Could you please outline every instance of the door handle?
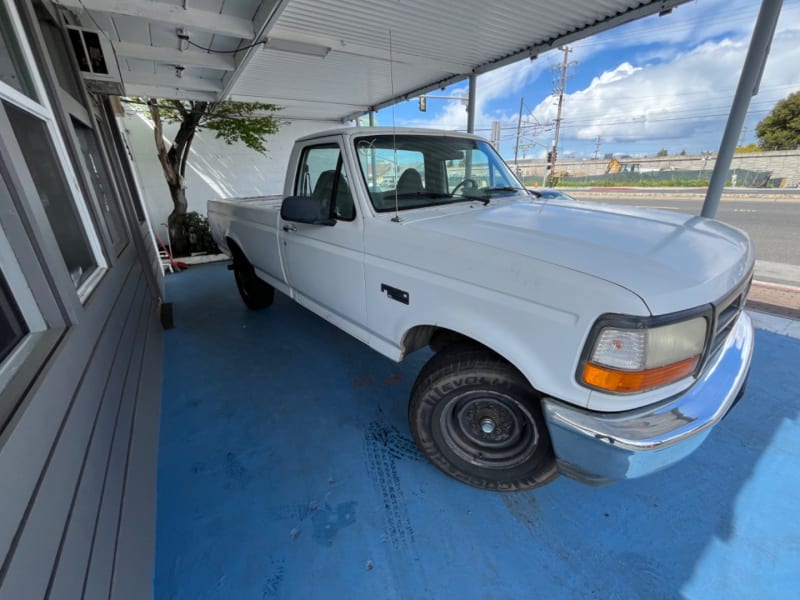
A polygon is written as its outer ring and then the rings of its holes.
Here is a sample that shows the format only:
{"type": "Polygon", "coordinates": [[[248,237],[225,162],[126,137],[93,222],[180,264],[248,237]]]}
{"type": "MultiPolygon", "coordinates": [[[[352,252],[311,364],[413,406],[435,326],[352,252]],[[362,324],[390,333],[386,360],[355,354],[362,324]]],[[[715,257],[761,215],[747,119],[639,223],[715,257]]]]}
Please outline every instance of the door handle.
{"type": "Polygon", "coordinates": [[[283,231],[288,232],[296,232],[297,230],[296,226],[292,225],[284,225],[283,227],[283,231]]]}

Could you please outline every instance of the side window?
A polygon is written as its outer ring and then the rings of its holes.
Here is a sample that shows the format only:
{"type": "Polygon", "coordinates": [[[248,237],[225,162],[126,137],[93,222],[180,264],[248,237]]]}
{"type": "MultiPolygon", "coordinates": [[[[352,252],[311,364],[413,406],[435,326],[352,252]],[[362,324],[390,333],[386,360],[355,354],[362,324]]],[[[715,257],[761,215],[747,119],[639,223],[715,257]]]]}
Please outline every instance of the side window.
{"type": "Polygon", "coordinates": [[[343,164],[340,150],[337,144],[326,144],[305,149],[301,158],[297,179],[295,185],[295,194],[314,197],[322,200],[323,212],[333,218],[340,220],[350,221],[354,219],[356,215],[354,202],[350,188],[350,181],[343,164]]]}
{"type": "Polygon", "coordinates": [[[3,102],[10,123],[40,199],[75,287],[80,288],[97,268],[98,264],[70,191],[45,123],[30,113],[7,102],[3,102]]]}
{"type": "Polygon", "coordinates": [[[79,300],[85,300],[102,274],[105,264],[96,233],[81,194],[41,78],[14,3],[9,0],[0,0],[0,434],[4,429],[68,325],[63,300],[76,292],[79,300]]]}
{"type": "Polygon", "coordinates": [[[0,173],[0,434],[12,415],[48,353],[53,348],[64,328],[52,298],[42,287],[44,274],[27,238],[27,234],[4,178],[0,173]],[[34,289],[40,292],[34,297],[34,289]]]}
{"type": "MultiPolygon", "coordinates": [[[[59,98],[61,110],[65,113],[60,127],[69,148],[72,152],[75,169],[83,175],[82,180],[84,197],[91,208],[108,249],[115,256],[119,256],[128,243],[126,224],[119,200],[118,190],[114,186],[109,174],[109,168],[99,135],[103,127],[98,127],[97,118],[102,112],[103,108],[96,95],[85,99],[81,92],[72,58],[72,51],[63,31],[60,21],[69,16],[69,12],[46,8],[41,0],[34,0],[36,16],[43,39],[49,51],[48,56],[54,75],[54,93],[59,98]]],[[[40,62],[43,71],[47,70],[47,60],[42,56],[40,62]]]]}
{"type": "Polygon", "coordinates": [[[22,24],[13,4],[5,0],[0,1],[0,57],[6,57],[0,82],[0,147],[7,162],[5,168],[15,175],[14,182],[7,181],[16,193],[25,197],[28,205],[38,204],[43,210],[31,209],[38,215],[43,214],[46,224],[37,219],[37,225],[49,226],[73,284],[81,301],[85,300],[99,280],[106,265],[100,246],[99,239],[70,162],[42,81],[37,72],[32,52],[24,36],[22,24]]]}
{"type": "Polygon", "coordinates": [[[29,332],[27,325],[20,311],[4,277],[0,271],[0,365],[16,346],[29,332]]]}
{"type": "Polygon", "coordinates": [[[72,122],[78,141],[80,149],[86,162],[86,168],[108,231],[109,237],[115,252],[118,256],[126,246],[128,241],[123,218],[101,148],[95,136],[95,132],[73,117],[72,122]]]}
{"type": "Polygon", "coordinates": [[[34,85],[33,80],[28,70],[22,48],[16,39],[12,24],[11,16],[1,0],[0,3],[0,81],[16,91],[35,101],[38,100],[34,85]]]}

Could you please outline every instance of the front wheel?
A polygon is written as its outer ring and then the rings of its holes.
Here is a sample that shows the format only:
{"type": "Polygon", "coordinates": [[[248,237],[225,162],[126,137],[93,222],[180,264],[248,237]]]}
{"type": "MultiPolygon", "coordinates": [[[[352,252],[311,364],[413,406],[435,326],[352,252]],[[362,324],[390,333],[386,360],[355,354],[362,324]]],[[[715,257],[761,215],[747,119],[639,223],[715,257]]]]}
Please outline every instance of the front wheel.
{"type": "Polygon", "coordinates": [[[413,387],[409,409],[410,428],[420,449],[433,464],[452,477],[478,488],[505,491],[529,489],[541,486],[555,479],[558,474],[548,432],[541,412],[539,397],[520,373],[500,356],[480,346],[469,344],[458,344],[447,347],[432,358],[423,368],[413,387]]]}

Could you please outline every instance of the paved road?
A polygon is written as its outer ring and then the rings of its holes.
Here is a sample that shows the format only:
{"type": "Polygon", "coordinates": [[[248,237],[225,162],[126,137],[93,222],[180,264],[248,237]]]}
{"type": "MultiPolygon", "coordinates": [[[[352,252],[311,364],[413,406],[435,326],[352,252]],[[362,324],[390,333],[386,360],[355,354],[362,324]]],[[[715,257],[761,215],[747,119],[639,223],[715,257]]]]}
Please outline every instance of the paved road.
{"type": "MultiPolygon", "coordinates": [[[[748,232],[755,245],[758,259],[757,279],[787,285],[800,286],[800,199],[773,198],[761,199],[735,197],[722,199],[716,218],[748,232]]],[[[650,197],[627,197],[623,194],[615,194],[609,191],[604,197],[590,197],[577,193],[573,194],[580,199],[594,200],[631,206],[639,206],[699,214],[702,206],[702,198],[682,199],[668,199],[664,193],[650,197]]]]}

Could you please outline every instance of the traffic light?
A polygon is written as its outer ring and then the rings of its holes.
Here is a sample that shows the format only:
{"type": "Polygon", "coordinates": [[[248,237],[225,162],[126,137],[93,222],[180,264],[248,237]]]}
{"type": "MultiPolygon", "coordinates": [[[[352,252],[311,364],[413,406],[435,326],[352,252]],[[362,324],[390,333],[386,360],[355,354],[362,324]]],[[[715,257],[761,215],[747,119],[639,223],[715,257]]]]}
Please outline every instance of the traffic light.
{"type": "Polygon", "coordinates": [[[548,165],[552,163],[553,152],[549,151],[548,150],[547,156],[547,160],[545,161],[549,164],[548,165]]]}
{"type": "Polygon", "coordinates": [[[426,112],[427,104],[427,97],[423,95],[419,97],[419,110],[422,112],[426,112]]]}

